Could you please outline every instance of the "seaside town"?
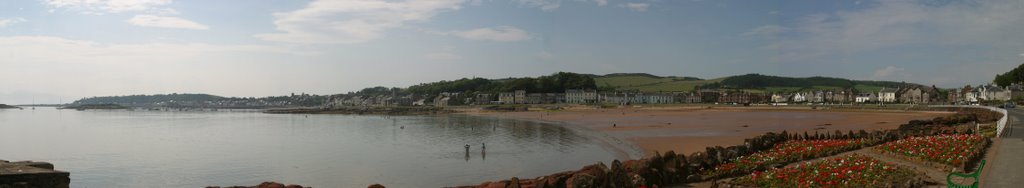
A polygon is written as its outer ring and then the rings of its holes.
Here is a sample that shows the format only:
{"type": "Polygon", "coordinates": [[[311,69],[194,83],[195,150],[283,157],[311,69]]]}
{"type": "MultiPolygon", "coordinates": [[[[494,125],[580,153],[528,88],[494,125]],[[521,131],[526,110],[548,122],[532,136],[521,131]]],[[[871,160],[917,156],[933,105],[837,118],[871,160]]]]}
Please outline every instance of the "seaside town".
{"type": "Polygon", "coordinates": [[[680,188],[980,188],[1024,188],[1024,133],[1024,87],[1024,11],[1024,0],[947,1],[943,0],[867,0],[845,1],[771,0],[291,0],[219,1],[157,0],[0,0],[0,115],[0,188],[185,187],[226,188],[680,188]]]}
{"type": "Polygon", "coordinates": [[[327,100],[324,107],[365,106],[432,106],[441,107],[465,105],[537,104],[603,104],[626,105],[653,104],[720,104],[743,105],[760,104],[781,105],[794,104],[827,105],[943,104],[978,105],[982,103],[1004,102],[1013,99],[1024,98],[1024,86],[1017,84],[1004,87],[987,84],[974,87],[969,85],[944,91],[934,87],[912,86],[893,88],[882,88],[877,92],[862,92],[852,88],[832,90],[815,90],[785,93],[750,92],[742,90],[714,89],[701,89],[695,92],[685,93],[648,93],[636,91],[622,91],[600,92],[589,89],[569,89],[562,93],[528,93],[523,90],[495,93],[480,93],[470,97],[458,92],[439,92],[433,99],[414,94],[400,95],[381,94],[364,96],[356,95],[333,96],[327,100]]]}

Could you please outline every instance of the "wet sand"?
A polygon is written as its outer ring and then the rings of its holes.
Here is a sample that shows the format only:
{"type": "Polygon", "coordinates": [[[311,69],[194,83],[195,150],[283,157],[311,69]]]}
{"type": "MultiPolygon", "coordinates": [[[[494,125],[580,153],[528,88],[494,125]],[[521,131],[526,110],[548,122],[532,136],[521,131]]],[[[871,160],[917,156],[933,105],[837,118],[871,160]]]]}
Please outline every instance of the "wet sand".
{"type": "Polygon", "coordinates": [[[657,151],[663,152],[670,150],[686,154],[702,150],[711,146],[728,146],[742,144],[744,139],[768,132],[780,132],[784,130],[793,133],[833,132],[837,130],[844,132],[848,131],[893,129],[906,122],[917,119],[929,119],[950,114],[950,112],[940,112],[880,110],[813,110],[808,108],[792,107],[779,108],[769,107],[718,107],[714,108],[692,107],[675,107],[639,108],[634,107],[609,109],[575,108],[558,111],[494,112],[465,112],[468,114],[550,122],[560,122],[566,125],[584,128],[597,131],[638,146],[648,156],[657,151]]]}

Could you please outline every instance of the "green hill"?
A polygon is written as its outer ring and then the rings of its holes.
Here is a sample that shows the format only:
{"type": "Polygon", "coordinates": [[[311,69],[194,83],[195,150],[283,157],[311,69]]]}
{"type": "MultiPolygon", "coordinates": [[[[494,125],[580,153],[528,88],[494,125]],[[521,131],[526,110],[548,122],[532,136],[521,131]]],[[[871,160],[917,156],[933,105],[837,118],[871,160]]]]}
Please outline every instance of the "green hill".
{"type": "Polygon", "coordinates": [[[619,90],[637,90],[645,92],[686,92],[693,91],[695,86],[718,82],[718,80],[704,80],[692,77],[662,77],[645,74],[611,74],[607,75],[594,77],[597,87],[610,87],[619,90]]]}
{"type": "Polygon", "coordinates": [[[223,97],[206,94],[176,94],[139,95],[117,96],[111,96],[93,97],[81,99],[71,103],[75,105],[92,104],[144,104],[162,102],[168,101],[185,102],[214,101],[225,99],[223,97]]]}

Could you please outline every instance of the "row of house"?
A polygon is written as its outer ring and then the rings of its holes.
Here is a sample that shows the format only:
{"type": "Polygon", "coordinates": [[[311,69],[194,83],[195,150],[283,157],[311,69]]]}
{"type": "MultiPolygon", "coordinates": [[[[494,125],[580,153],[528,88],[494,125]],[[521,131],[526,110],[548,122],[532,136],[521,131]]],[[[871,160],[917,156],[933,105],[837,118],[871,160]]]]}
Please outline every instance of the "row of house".
{"type": "MultiPolygon", "coordinates": [[[[522,90],[511,92],[498,93],[497,101],[488,102],[494,104],[560,104],[564,103],[569,104],[591,104],[598,103],[621,104],[663,104],[676,103],[672,94],[658,93],[626,92],[605,92],[599,93],[594,90],[571,89],[563,93],[527,93],[522,90]]],[[[484,97],[489,96],[488,94],[478,94],[477,102],[483,102],[484,97]]]]}
{"type": "Polygon", "coordinates": [[[992,85],[982,85],[975,88],[968,85],[961,88],[953,89],[947,93],[947,98],[950,103],[961,104],[970,104],[977,103],[981,101],[1007,101],[1012,99],[1024,97],[1024,85],[1018,84],[1011,84],[1010,86],[1004,87],[1000,87],[992,85]]]}
{"type": "Polygon", "coordinates": [[[467,96],[458,92],[442,92],[429,98],[412,94],[400,95],[396,94],[367,96],[354,96],[344,95],[330,98],[326,105],[331,106],[421,106],[430,105],[442,107],[453,105],[494,104],[618,104],[622,105],[639,104],[704,103],[748,104],[755,103],[802,103],[825,104],[882,103],[929,104],[941,103],[970,104],[982,101],[1005,101],[1015,98],[1024,97],[1024,85],[1014,84],[1007,87],[1000,87],[989,85],[974,87],[968,86],[951,90],[943,96],[936,87],[910,86],[891,88],[883,88],[877,92],[861,92],[853,88],[791,92],[785,93],[757,93],[740,90],[724,90],[702,89],[693,92],[659,93],[650,93],[631,91],[599,92],[595,90],[579,89],[570,89],[562,93],[528,93],[523,90],[495,93],[480,93],[473,96],[467,96]]]}

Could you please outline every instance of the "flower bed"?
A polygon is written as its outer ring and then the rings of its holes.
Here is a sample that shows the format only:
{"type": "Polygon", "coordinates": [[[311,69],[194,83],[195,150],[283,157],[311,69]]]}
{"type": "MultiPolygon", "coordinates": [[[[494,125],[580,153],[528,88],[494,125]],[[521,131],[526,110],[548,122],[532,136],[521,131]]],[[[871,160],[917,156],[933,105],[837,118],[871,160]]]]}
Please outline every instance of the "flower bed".
{"type": "Polygon", "coordinates": [[[949,134],[944,135],[917,137],[908,138],[890,142],[881,145],[875,148],[876,151],[893,154],[915,159],[933,162],[956,167],[963,167],[965,163],[969,162],[978,157],[983,153],[988,140],[980,135],[974,134],[949,134]]]}
{"type": "Polygon", "coordinates": [[[736,178],[729,183],[734,185],[764,187],[880,187],[916,185],[920,185],[922,179],[916,178],[920,175],[915,171],[880,161],[870,157],[855,154],[822,160],[815,162],[809,162],[795,166],[764,171],[757,171],[749,175],[736,178]]]}
{"type": "Polygon", "coordinates": [[[713,177],[717,177],[744,174],[752,172],[759,169],[763,169],[771,165],[780,164],[784,164],[804,160],[833,155],[843,152],[858,149],[864,146],[868,142],[864,139],[835,139],[831,140],[792,140],[781,143],[766,151],[758,152],[745,156],[734,159],[729,162],[717,166],[706,174],[713,177]]]}

